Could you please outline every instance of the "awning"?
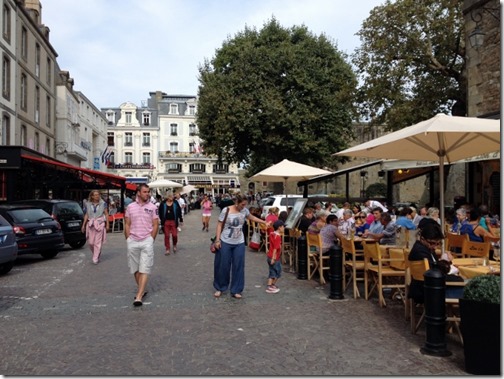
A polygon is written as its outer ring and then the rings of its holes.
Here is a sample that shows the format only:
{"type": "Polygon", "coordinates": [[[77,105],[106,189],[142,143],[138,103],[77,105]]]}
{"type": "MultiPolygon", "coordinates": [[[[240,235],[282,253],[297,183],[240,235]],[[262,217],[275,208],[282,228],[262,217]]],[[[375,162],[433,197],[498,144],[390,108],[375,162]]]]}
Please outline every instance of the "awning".
{"type": "Polygon", "coordinates": [[[55,160],[50,160],[33,156],[22,154],[21,158],[45,165],[49,167],[74,172],[78,174],[81,180],[88,183],[95,181],[102,185],[108,183],[121,187],[125,185],[126,178],[124,177],[99,171],[83,168],[75,166],[55,160]]]}
{"type": "Polygon", "coordinates": [[[348,174],[354,171],[358,170],[379,164],[380,164],[385,160],[378,160],[354,166],[336,171],[330,174],[322,175],[309,179],[310,180],[301,181],[297,183],[298,187],[305,186],[309,184],[315,183],[326,180],[331,179],[337,176],[348,174]]]}
{"type": "Polygon", "coordinates": [[[196,184],[213,184],[212,180],[210,176],[200,176],[188,175],[187,177],[188,183],[193,185],[196,184]]]}

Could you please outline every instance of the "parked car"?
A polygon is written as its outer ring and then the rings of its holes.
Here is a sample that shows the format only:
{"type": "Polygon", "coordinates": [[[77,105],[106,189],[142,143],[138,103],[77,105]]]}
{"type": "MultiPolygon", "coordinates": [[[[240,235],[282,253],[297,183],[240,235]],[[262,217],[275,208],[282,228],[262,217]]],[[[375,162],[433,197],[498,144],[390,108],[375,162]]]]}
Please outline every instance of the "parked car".
{"type": "Polygon", "coordinates": [[[12,202],[10,204],[22,204],[34,206],[42,209],[49,214],[60,224],[63,232],[65,243],[70,245],[74,249],[80,248],[86,244],[86,235],[80,231],[84,217],[83,210],[77,201],[56,199],[31,199],[12,202]]]}
{"type": "Polygon", "coordinates": [[[264,200],[262,208],[261,218],[265,219],[268,214],[270,208],[275,207],[279,208],[279,213],[283,211],[287,211],[287,207],[293,207],[297,199],[302,197],[301,195],[297,195],[289,194],[287,198],[285,194],[280,195],[273,195],[261,200],[264,200]]]}
{"type": "Polygon", "coordinates": [[[3,275],[9,272],[12,268],[17,257],[18,253],[18,246],[16,241],[16,237],[12,226],[4,217],[0,216],[0,275],[3,275]]]}
{"type": "Polygon", "coordinates": [[[64,239],[60,224],[55,220],[45,211],[37,207],[24,205],[2,205],[0,208],[0,215],[4,217],[12,226],[15,234],[18,247],[18,255],[25,254],[40,254],[45,258],[54,258],[64,246],[64,239]]]}

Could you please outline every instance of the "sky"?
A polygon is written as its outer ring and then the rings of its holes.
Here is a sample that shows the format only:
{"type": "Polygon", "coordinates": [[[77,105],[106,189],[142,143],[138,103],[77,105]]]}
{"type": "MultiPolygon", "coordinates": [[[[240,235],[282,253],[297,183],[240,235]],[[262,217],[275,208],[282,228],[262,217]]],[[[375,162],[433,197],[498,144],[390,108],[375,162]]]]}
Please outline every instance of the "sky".
{"type": "Polygon", "coordinates": [[[81,92],[98,108],[118,107],[123,103],[129,101],[139,106],[149,98],[149,92],[160,91],[170,94],[198,95],[198,67],[206,60],[211,60],[224,41],[251,26],[260,30],[265,23],[273,17],[285,28],[304,25],[315,35],[324,34],[332,40],[340,51],[350,55],[361,44],[357,34],[372,8],[384,4],[385,0],[319,0],[107,0],[40,0],[42,5],[42,21],[50,30],[50,42],[58,54],[57,61],[61,70],[68,71],[74,80],[74,89],[81,92]]]}

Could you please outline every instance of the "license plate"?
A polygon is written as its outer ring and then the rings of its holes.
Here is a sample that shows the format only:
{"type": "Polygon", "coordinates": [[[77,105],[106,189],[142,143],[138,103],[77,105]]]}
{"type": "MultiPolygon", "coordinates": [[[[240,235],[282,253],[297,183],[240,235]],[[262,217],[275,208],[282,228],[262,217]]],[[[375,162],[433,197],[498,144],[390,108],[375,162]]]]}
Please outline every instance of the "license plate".
{"type": "Polygon", "coordinates": [[[52,233],[52,230],[50,229],[40,229],[35,231],[37,235],[50,234],[52,233]]]}
{"type": "Polygon", "coordinates": [[[80,225],[80,223],[78,222],[71,222],[67,223],[67,226],[70,227],[76,227],[80,225]]]}

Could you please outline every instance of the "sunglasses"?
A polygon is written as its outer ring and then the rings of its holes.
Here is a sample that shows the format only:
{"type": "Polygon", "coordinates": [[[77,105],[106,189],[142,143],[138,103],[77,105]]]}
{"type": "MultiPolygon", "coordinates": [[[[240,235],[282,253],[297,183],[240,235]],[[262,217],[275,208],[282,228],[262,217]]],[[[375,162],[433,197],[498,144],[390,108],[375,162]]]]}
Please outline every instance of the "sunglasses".
{"type": "Polygon", "coordinates": [[[365,216],[357,216],[356,218],[364,219],[367,217],[365,216]]]}

